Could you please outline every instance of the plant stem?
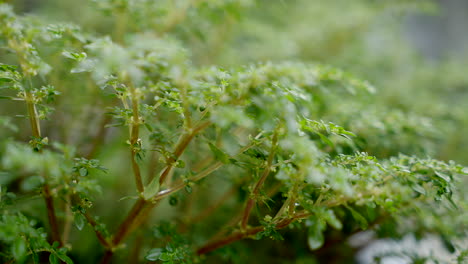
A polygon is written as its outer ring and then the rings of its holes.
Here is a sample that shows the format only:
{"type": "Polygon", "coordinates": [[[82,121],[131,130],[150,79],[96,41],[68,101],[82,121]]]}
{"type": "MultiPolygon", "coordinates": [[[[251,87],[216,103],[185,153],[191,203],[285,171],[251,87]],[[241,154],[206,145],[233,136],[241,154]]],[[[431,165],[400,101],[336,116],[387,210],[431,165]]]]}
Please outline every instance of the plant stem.
{"type": "Polygon", "coordinates": [[[62,240],[64,245],[66,244],[69,238],[70,233],[71,229],[71,226],[73,219],[72,211],[70,206],[68,205],[71,204],[71,197],[70,193],[67,193],[66,197],[65,212],[65,221],[63,229],[62,240]]]}
{"type": "MultiPolygon", "coordinates": [[[[161,191],[151,200],[156,201],[157,201],[162,199],[184,188],[184,187],[188,184],[182,181],[179,181],[176,185],[168,189],[161,191]]],[[[200,180],[205,177],[209,175],[221,167],[224,164],[221,162],[217,162],[212,165],[206,169],[192,177],[190,181],[194,182],[200,180]]]]}
{"type": "Polygon", "coordinates": [[[143,199],[139,198],[136,202],[118,229],[112,240],[114,246],[118,246],[120,243],[127,235],[130,231],[137,217],[143,208],[148,205],[148,202],[143,199]]]}
{"type": "Polygon", "coordinates": [[[271,170],[271,168],[275,154],[278,138],[277,129],[273,135],[271,149],[267,161],[266,167],[257,183],[256,184],[252,193],[249,199],[246,204],[246,205],[242,219],[241,226],[242,229],[246,229],[248,222],[252,209],[256,202],[256,199],[258,195],[260,190],[269,174],[271,170]]]}
{"type": "MultiPolygon", "coordinates": [[[[156,196],[154,196],[152,200],[157,201],[162,199],[184,188],[187,184],[186,182],[180,180],[179,182],[170,188],[159,192],[156,196]]],[[[201,172],[193,176],[190,179],[191,182],[195,182],[200,180],[204,178],[212,173],[224,165],[222,162],[216,162],[201,172]]],[[[247,145],[239,150],[237,154],[240,154],[244,152],[250,148],[254,146],[252,145],[247,145]]]]}
{"type": "MultiPolygon", "coordinates": [[[[88,211],[84,211],[86,212],[81,212],[81,213],[86,219],[93,229],[99,241],[104,247],[108,249],[112,248],[112,243],[109,242],[105,235],[100,232],[98,228],[98,224],[94,219],[89,213],[88,211]]],[[[70,202],[71,202],[70,206],[79,204],[80,199],[78,195],[77,194],[73,194],[70,198],[70,202]]]]}
{"type": "Polygon", "coordinates": [[[37,113],[35,105],[32,101],[32,95],[31,95],[28,93],[27,97],[29,97],[27,100],[27,106],[28,114],[31,126],[32,133],[34,137],[39,138],[41,137],[40,126],[39,121],[37,118],[37,113]]]}
{"type": "MultiPolygon", "coordinates": [[[[44,184],[43,189],[44,198],[47,210],[48,219],[51,229],[51,236],[53,241],[58,241],[60,246],[62,245],[62,241],[60,235],[58,223],[56,215],[55,210],[53,199],[50,188],[46,180],[44,184]]],[[[36,138],[40,138],[41,136],[39,120],[38,121],[36,107],[33,101],[33,95],[27,91],[26,95],[27,109],[32,131],[32,135],[36,138]]],[[[38,151],[41,152],[41,150],[38,151]]]]}
{"type": "Polygon", "coordinates": [[[94,219],[88,214],[90,213],[85,212],[83,214],[87,220],[90,225],[92,226],[95,233],[100,243],[106,248],[111,248],[112,246],[111,244],[106,238],[98,229],[98,225],[94,219]]]}
{"type": "Polygon", "coordinates": [[[49,185],[48,184],[44,184],[43,191],[44,189],[44,197],[46,205],[48,218],[51,229],[52,240],[55,241],[59,242],[60,247],[62,245],[62,241],[61,240],[57,221],[57,217],[56,217],[54,204],[49,185]]]}
{"type": "MultiPolygon", "coordinates": [[[[200,248],[196,251],[198,255],[202,255],[210,252],[224,246],[234,242],[254,235],[260,232],[265,230],[265,226],[259,226],[255,227],[249,228],[237,231],[230,235],[220,239],[208,243],[200,248]]],[[[291,223],[296,220],[308,217],[311,213],[300,213],[302,214],[297,214],[290,218],[282,219],[276,223],[276,229],[281,229],[287,227],[291,223]]]]}
{"type": "Polygon", "coordinates": [[[175,163],[180,157],[187,147],[195,135],[196,135],[202,130],[211,125],[211,122],[207,121],[200,124],[194,128],[188,133],[185,133],[185,134],[181,136],[173,154],[173,156],[169,161],[169,163],[165,168],[161,174],[159,180],[160,184],[162,185],[173,168],[175,164],[175,163]]]}
{"type": "Polygon", "coordinates": [[[180,82],[179,80],[180,94],[180,99],[181,97],[182,104],[184,111],[184,122],[186,129],[191,129],[192,127],[192,120],[191,116],[189,103],[187,97],[187,81],[185,80],[181,80],[180,82]]]}
{"type": "Polygon", "coordinates": [[[145,206],[146,206],[150,203],[141,198],[139,198],[134,205],[130,211],[127,216],[119,227],[116,233],[113,237],[112,242],[112,247],[108,247],[101,261],[102,264],[110,263],[110,261],[115,250],[131,231],[139,215],[145,206]]]}
{"type": "MultiPolygon", "coordinates": [[[[109,263],[112,257],[113,252],[128,235],[146,219],[151,211],[158,203],[158,201],[169,195],[178,191],[184,188],[186,184],[185,182],[180,182],[179,184],[169,189],[161,191],[149,201],[139,198],[135,203],[127,216],[117,230],[112,240],[112,248],[108,248],[105,253],[101,262],[103,264],[109,263]]],[[[202,130],[211,125],[211,122],[207,121],[196,126],[189,135],[187,134],[181,138],[175,149],[174,155],[178,158],[184,151],[194,136],[202,130]]],[[[224,164],[220,162],[217,162],[212,165],[198,174],[192,177],[191,181],[198,181],[215,171],[224,164]]],[[[239,150],[239,153],[243,153],[254,145],[248,145],[239,150]]],[[[163,172],[170,171],[173,165],[168,165],[163,172]]]]}
{"type": "Polygon", "coordinates": [[[113,255],[113,251],[111,250],[106,250],[104,254],[103,258],[102,258],[100,263],[102,264],[106,264],[110,263],[111,259],[113,255]]]}
{"type": "Polygon", "coordinates": [[[281,218],[288,209],[288,215],[293,215],[294,213],[295,206],[296,196],[298,192],[298,183],[294,184],[292,189],[289,191],[288,196],[288,197],[280,209],[277,213],[274,218],[275,220],[281,218]]]}
{"type": "Polygon", "coordinates": [[[139,166],[136,161],[136,156],[141,149],[136,145],[140,144],[139,139],[139,130],[140,120],[138,108],[138,100],[136,94],[135,88],[131,85],[131,100],[132,104],[133,120],[131,128],[130,136],[131,158],[132,167],[134,174],[137,189],[140,194],[144,191],[144,187],[142,181],[141,174],[139,166]]]}

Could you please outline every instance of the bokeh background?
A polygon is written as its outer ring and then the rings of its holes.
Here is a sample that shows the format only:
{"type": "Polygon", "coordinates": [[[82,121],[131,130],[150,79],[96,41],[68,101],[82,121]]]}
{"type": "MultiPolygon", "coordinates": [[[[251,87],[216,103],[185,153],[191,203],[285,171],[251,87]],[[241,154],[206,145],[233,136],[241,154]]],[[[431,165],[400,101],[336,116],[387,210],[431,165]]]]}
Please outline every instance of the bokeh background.
{"type": "MultiPolygon", "coordinates": [[[[362,79],[367,80],[376,88],[376,94],[357,97],[340,99],[323,111],[323,119],[341,124],[357,134],[365,135],[366,141],[361,144],[362,150],[381,158],[386,158],[401,152],[410,155],[429,156],[447,161],[452,160],[468,166],[468,0],[415,1],[395,0],[261,0],[253,1],[245,0],[224,4],[200,14],[187,12],[173,24],[160,27],[159,18],[168,15],[163,8],[127,17],[124,22],[129,30],[137,31],[142,23],[184,48],[195,66],[209,66],[236,67],[254,62],[299,61],[332,65],[345,70],[362,79]],[[351,112],[357,117],[351,121],[348,117],[351,112]]],[[[17,13],[35,17],[44,17],[52,23],[63,21],[75,23],[81,26],[85,32],[110,35],[114,38],[120,37],[115,30],[116,14],[103,15],[105,1],[37,0],[10,1],[17,13]]],[[[78,101],[94,98],[94,91],[80,89],[78,78],[52,80],[56,87],[69,87],[55,104],[68,111],[54,114],[53,119],[67,121],[67,128],[57,128],[61,122],[44,123],[44,128],[51,139],[69,144],[83,146],[83,152],[88,152],[86,142],[99,131],[91,131],[80,125],[84,119],[96,124],[106,118],[99,108],[81,109],[78,101]]],[[[112,155],[126,150],[124,146],[114,144],[115,148],[99,151],[97,155],[105,163],[119,164],[118,155],[112,155]]],[[[12,102],[1,102],[0,116],[9,116],[22,113],[12,102]]],[[[369,254],[380,249],[365,247],[355,258],[362,263],[369,263],[369,254]]],[[[113,194],[120,198],[128,188],[125,182],[115,182],[103,175],[103,180],[123,191],[113,194]]],[[[20,125],[20,131],[12,135],[5,131],[0,132],[0,136],[13,136],[19,139],[27,139],[29,135],[28,129],[21,129],[22,123],[14,121],[20,125]]],[[[448,254],[438,239],[430,238],[428,243],[433,246],[435,254],[448,254]]],[[[116,131],[109,129],[106,141],[121,140],[122,136],[116,131]]],[[[170,4],[177,6],[185,1],[159,1],[163,7],[170,4]]],[[[121,173],[130,170],[123,166],[112,168],[121,173]]],[[[387,263],[405,263],[402,258],[394,258],[387,263]]],[[[416,247],[419,242],[411,241],[408,247],[416,247]]],[[[106,101],[98,101],[95,106],[106,105],[106,101]]],[[[9,57],[0,50],[0,56],[9,57]]],[[[103,204],[101,209],[110,211],[103,204]]]]}

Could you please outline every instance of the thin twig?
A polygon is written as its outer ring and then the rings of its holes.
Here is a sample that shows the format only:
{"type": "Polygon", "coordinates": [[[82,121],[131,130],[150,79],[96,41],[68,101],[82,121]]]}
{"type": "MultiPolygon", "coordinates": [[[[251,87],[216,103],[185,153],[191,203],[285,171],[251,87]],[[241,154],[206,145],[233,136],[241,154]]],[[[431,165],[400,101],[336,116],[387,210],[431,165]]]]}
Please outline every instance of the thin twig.
{"type": "MultiPolygon", "coordinates": [[[[234,242],[254,235],[260,232],[265,230],[265,226],[258,226],[256,227],[248,228],[244,230],[240,230],[235,232],[230,235],[225,237],[208,243],[203,246],[197,250],[197,255],[202,255],[210,252],[224,246],[234,242]]],[[[311,215],[310,213],[305,214],[301,213],[297,214],[290,218],[286,218],[276,222],[276,229],[281,229],[287,227],[291,223],[296,220],[305,218],[311,215]]]]}
{"type": "Polygon", "coordinates": [[[173,168],[175,164],[175,163],[180,157],[187,147],[193,138],[202,130],[211,125],[211,122],[207,121],[205,121],[194,128],[188,133],[186,133],[180,137],[178,144],[177,144],[173,154],[173,157],[169,160],[168,164],[163,171],[160,176],[159,181],[161,185],[163,184],[170,172],[173,168]]]}
{"type": "Polygon", "coordinates": [[[92,226],[97,238],[98,238],[99,242],[106,248],[112,248],[112,246],[111,244],[104,235],[104,234],[101,233],[98,228],[98,224],[88,212],[86,212],[82,214],[86,219],[88,223],[92,226]]]}
{"type": "Polygon", "coordinates": [[[136,157],[140,149],[137,145],[140,144],[139,140],[139,132],[140,120],[138,106],[138,100],[135,89],[132,85],[131,87],[131,92],[132,112],[133,112],[131,129],[130,136],[130,141],[131,159],[132,167],[134,174],[136,186],[139,193],[142,193],[144,190],[143,182],[142,181],[140,169],[138,163],[137,165],[136,157]]]}
{"type": "Polygon", "coordinates": [[[270,172],[273,161],[275,154],[278,137],[277,131],[275,131],[275,132],[272,139],[272,144],[269,156],[268,157],[266,167],[257,183],[256,184],[250,198],[249,199],[246,204],[246,205],[242,219],[241,226],[242,229],[246,229],[249,218],[254,205],[255,205],[257,196],[258,196],[259,192],[270,172]]]}
{"type": "MultiPolygon", "coordinates": [[[[58,223],[55,211],[54,203],[51,191],[46,179],[45,184],[44,182],[43,189],[44,199],[46,204],[48,219],[51,229],[51,236],[53,241],[58,241],[60,246],[62,245],[62,241],[60,235],[58,223]]],[[[37,112],[36,107],[33,101],[33,97],[31,93],[26,93],[27,108],[33,136],[38,139],[41,137],[40,125],[39,121],[37,117],[37,112]]],[[[40,152],[42,150],[37,150],[40,152]]]]}
{"type": "Polygon", "coordinates": [[[67,242],[68,241],[71,229],[73,218],[71,207],[68,205],[71,204],[71,197],[70,193],[67,193],[66,197],[65,212],[65,220],[63,230],[62,240],[64,244],[64,246],[67,242]]]}
{"type": "MultiPolygon", "coordinates": [[[[107,249],[111,249],[112,248],[112,244],[101,231],[99,231],[98,223],[94,220],[94,218],[90,215],[88,211],[84,211],[86,212],[80,212],[85,218],[89,224],[93,229],[99,242],[107,249]]],[[[68,207],[71,208],[71,206],[80,204],[80,199],[78,195],[74,194],[70,196],[70,203],[68,207]]]]}
{"type": "Polygon", "coordinates": [[[44,197],[46,205],[48,218],[50,226],[51,226],[51,233],[53,241],[55,241],[59,242],[60,247],[62,243],[60,236],[57,219],[55,212],[55,209],[52,196],[49,185],[48,184],[44,184],[43,191],[44,189],[44,197]]]}

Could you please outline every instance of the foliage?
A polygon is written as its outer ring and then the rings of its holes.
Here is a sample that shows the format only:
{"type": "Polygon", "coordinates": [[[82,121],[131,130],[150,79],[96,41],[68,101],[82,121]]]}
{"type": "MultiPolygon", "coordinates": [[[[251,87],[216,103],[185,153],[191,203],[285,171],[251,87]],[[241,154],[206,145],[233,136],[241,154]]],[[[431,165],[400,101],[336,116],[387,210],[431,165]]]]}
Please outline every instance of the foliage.
{"type": "MultiPolygon", "coordinates": [[[[318,62],[276,61],[287,53],[270,54],[268,48],[253,56],[252,41],[236,44],[246,33],[236,31],[249,25],[263,32],[265,20],[285,27],[285,17],[276,15],[285,3],[274,3],[261,15],[255,12],[265,6],[264,1],[232,0],[188,0],[182,1],[106,0],[78,6],[88,14],[98,14],[92,24],[70,16],[83,26],[53,22],[43,16],[17,15],[10,4],[0,4],[1,46],[0,82],[2,105],[6,105],[0,126],[7,128],[1,141],[0,262],[96,263],[158,261],[162,263],[218,263],[222,261],[237,263],[254,258],[276,261],[323,261],[326,248],[339,248],[348,237],[362,230],[373,229],[378,236],[397,238],[410,232],[420,236],[427,233],[439,234],[451,249],[467,252],[455,242],[467,236],[467,197],[463,187],[468,169],[452,161],[443,161],[448,154],[436,156],[464,117],[458,107],[440,110],[431,120],[418,105],[393,107],[388,95],[377,86],[388,85],[390,77],[379,79],[382,71],[374,70],[364,74],[375,57],[370,55],[362,66],[348,67],[351,60],[367,53],[367,47],[354,37],[365,35],[361,28],[384,12],[403,12],[421,1],[339,1],[331,1],[319,8],[305,1],[294,1],[288,9],[319,12],[314,23],[327,22],[339,4],[347,3],[351,24],[343,23],[312,34],[323,37],[317,50],[302,53],[318,62]],[[343,45],[349,43],[361,50],[361,55],[352,55],[343,45]],[[266,250],[279,245],[281,249],[271,258],[266,250]],[[376,87],[353,74],[371,78],[376,87]],[[351,71],[329,66],[331,62],[351,71]],[[350,28],[357,34],[343,35],[350,28]],[[24,120],[10,118],[20,113],[24,120]],[[263,58],[271,58],[274,62],[261,62],[263,58]],[[448,128],[439,129],[441,124],[449,124],[448,128]]],[[[257,37],[269,40],[271,30],[257,37]]],[[[350,255],[342,255],[342,261],[349,261],[350,255]]],[[[421,258],[414,256],[414,263],[421,263],[421,258]]],[[[298,28],[288,32],[304,32],[298,28]]]]}

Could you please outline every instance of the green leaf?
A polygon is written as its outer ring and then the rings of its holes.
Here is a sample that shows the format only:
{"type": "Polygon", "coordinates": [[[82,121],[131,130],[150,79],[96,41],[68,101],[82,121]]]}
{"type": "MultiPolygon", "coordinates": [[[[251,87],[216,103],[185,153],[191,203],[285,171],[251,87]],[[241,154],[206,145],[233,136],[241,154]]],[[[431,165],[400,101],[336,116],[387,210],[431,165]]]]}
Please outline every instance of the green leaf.
{"type": "Polygon", "coordinates": [[[81,231],[83,228],[86,222],[86,218],[80,213],[78,212],[74,214],[74,222],[77,229],[81,231]]]}
{"type": "Polygon", "coordinates": [[[367,229],[368,225],[368,223],[366,219],[358,212],[354,209],[353,208],[346,205],[344,206],[351,212],[352,216],[356,221],[362,230],[363,229],[367,229]]]}
{"type": "Polygon", "coordinates": [[[167,253],[164,253],[160,254],[159,259],[159,260],[167,262],[167,261],[171,261],[172,259],[172,258],[171,254],[166,252],[167,253]]]}
{"type": "Polygon", "coordinates": [[[88,169],[84,167],[83,167],[79,169],[79,173],[81,177],[82,176],[83,177],[88,175],[88,169]]]}
{"type": "Polygon", "coordinates": [[[19,67],[12,65],[11,65],[0,63],[0,72],[12,72],[17,71],[15,70],[19,67]]]}
{"type": "Polygon", "coordinates": [[[57,256],[53,253],[52,252],[49,256],[49,263],[52,264],[59,264],[60,262],[59,263],[59,258],[57,258],[57,256]]]}
{"type": "Polygon", "coordinates": [[[227,154],[221,150],[216,146],[210,142],[209,145],[210,149],[215,157],[215,159],[223,163],[223,164],[227,164],[232,163],[231,161],[231,157],[227,154]]]}
{"type": "Polygon", "coordinates": [[[337,218],[333,210],[329,209],[330,210],[326,210],[325,215],[324,213],[323,217],[329,225],[338,230],[340,230],[342,229],[342,225],[341,221],[337,218]]]}
{"type": "Polygon", "coordinates": [[[180,168],[185,168],[185,166],[186,166],[184,161],[182,160],[177,160],[175,167],[180,168]]]}
{"type": "Polygon", "coordinates": [[[426,190],[420,185],[416,183],[412,185],[411,188],[415,191],[423,195],[426,195],[426,190]]]}
{"type": "Polygon", "coordinates": [[[38,264],[39,262],[39,258],[38,254],[34,251],[32,251],[32,259],[34,264],[38,264]]]}
{"type": "Polygon", "coordinates": [[[178,202],[178,198],[175,196],[170,196],[169,200],[169,204],[172,206],[178,205],[177,204],[178,202]]]}
{"type": "Polygon", "coordinates": [[[324,243],[325,239],[324,238],[323,231],[325,230],[326,226],[322,219],[315,217],[309,219],[305,224],[309,226],[308,231],[308,237],[307,242],[310,249],[313,250],[319,249],[324,243]]]}
{"type": "Polygon", "coordinates": [[[449,176],[442,173],[438,171],[435,171],[435,175],[442,179],[446,182],[447,182],[447,183],[451,181],[451,180],[449,176]]]}
{"type": "Polygon", "coordinates": [[[143,196],[145,200],[149,200],[159,192],[160,185],[159,184],[159,178],[155,177],[148,185],[144,187],[143,196]]]}
{"type": "Polygon", "coordinates": [[[321,133],[319,132],[314,132],[318,134],[322,141],[331,147],[334,147],[334,145],[332,141],[327,137],[321,133]]]}
{"type": "Polygon", "coordinates": [[[145,259],[149,260],[150,261],[157,261],[161,255],[163,250],[160,248],[153,248],[146,254],[145,259]]]}
{"type": "Polygon", "coordinates": [[[63,53],[62,51],[62,55],[65,57],[79,62],[85,59],[86,59],[87,55],[85,52],[80,52],[80,53],[64,51],[63,53]]]}
{"type": "Polygon", "coordinates": [[[19,260],[26,256],[27,248],[26,241],[21,237],[17,237],[14,241],[12,245],[11,251],[13,256],[16,260],[19,260]]]}
{"type": "Polygon", "coordinates": [[[313,250],[319,249],[324,243],[324,237],[322,232],[310,232],[309,230],[307,242],[310,249],[313,250]]]}
{"type": "Polygon", "coordinates": [[[57,255],[60,259],[61,260],[67,264],[73,264],[72,258],[71,260],[67,255],[60,253],[57,255]]]}

